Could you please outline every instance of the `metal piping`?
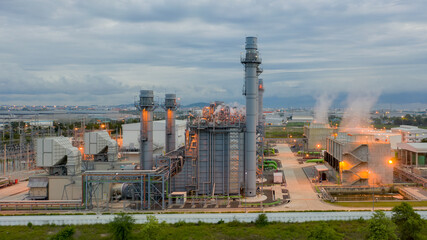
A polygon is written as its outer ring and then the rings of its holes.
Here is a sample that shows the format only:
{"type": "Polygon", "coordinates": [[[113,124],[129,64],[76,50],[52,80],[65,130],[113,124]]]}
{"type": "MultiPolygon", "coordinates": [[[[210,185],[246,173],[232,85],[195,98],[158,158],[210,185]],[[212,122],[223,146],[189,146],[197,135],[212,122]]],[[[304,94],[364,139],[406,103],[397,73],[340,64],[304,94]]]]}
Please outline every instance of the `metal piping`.
{"type": "Polygon", "coordinates": [[[135,105],[141,112],[141,118],[140,125],[141,123],[140,132],[140,169],[147,170],[153,170],[153,112],[155,108],[154,101],[154,95],[152,90],[141,90],[140,93],[139,103],[135,105]]]}
{"type": "Polygon", "coordinates": [[[241,62],[245,67],[245,87],[244,94],[246,97],[246,126],[245,149],[245,195],[249,197],[256,196],[256,127],[258,118],[257,115],[258,79],[258,75],[261,74],[262,70],[259,66],[261,63],[261,59],[257,50],[257,37],[246,37],[246,47],[245,45],[246,52],[245,57],[241,57],[241,62]]]}
{"type": "Polygon", "coordinates": [[[264,121],[263,114],[263,94],[264,92],[263,79],[259,79],[258,86],[258,125],[262,126],[264,121]]]}
{"type": "Polygon", "coordinates": [[[175,112],[177,108],[176,98],[176,94],[166,94],[165,97],[165,102],[164,107],[166,111],[165,123],[166,127],[165,132],[165,152],[167,153],[172,151],[176,149],[176,138],[175,117],[175,112]]]}

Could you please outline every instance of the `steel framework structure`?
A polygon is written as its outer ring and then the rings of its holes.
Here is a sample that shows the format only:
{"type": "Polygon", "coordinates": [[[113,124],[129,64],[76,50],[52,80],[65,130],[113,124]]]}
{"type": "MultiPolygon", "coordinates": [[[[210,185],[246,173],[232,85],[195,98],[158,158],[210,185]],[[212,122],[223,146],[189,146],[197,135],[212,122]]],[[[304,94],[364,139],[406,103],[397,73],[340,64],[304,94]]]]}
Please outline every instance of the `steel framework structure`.
{"type": "Polygon", "coordinates": [[[87,171],[82,175],[83,193],[83,203],[86,210],[95,208],[97,209],[104,208],[108,209],[111,197],[109,192],[106,193],[106,189],[110,190],[110,184],[117,183],[125,183],[129,185],[132,195],[132,201],[135,205],[134,209],[142,210],[165,209],[165,201],[167,197],[167,186],[168,172],[165,172],[153,170],[141,170],[125,171],[121,170],[116,172],[108,171],[87,171]]]}

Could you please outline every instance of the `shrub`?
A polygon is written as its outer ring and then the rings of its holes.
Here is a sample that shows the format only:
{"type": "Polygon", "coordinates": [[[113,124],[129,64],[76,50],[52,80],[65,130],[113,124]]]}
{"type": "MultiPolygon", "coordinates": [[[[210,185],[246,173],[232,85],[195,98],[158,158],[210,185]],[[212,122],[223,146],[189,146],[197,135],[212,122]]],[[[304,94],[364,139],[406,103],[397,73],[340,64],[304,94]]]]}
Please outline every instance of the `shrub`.
{"type": "Polygon", "coordinates": [[[335,231],[335,229],[334,229],[325,223],[323,222],[317,225],[310,231],[307,239],[310,240],[338,240],[343,239],[344,235],[335,231]]]}
{"type": "Polygon", "coordinates": [[[380,211],[375,211],[372,218],[368,221],[368,233],[367,238],[371,240],[390,239],[397,239],[397,236],[395,232],[396,227],[394,223],[388,218],[386,216],[384,212],[380,211]]]}
{"type": "Polygon", "coordinates": [[[228,226],[233,227],[237,227],[241,225],[241,222],[239,221],[235,218],[233,218],[233,220],[227,223],[228,226]]]}
{"type": "Polygon", "coordinates": [[[419,214],[415,213],[411,205],[405,202],[400,205],[396,206],[392,209],[393,214],[392,216],[392,220],[397,226],[399,233],[399,237],[403,240],[415,239],[419,239],[419,234],[424,224],[424,222],[421,218],[419,214]]]}
{"type": "Polygon", "coordinates": [[[115,216],[113,221],[110,222],[109,227],[110,231],[112,234],[113,239],[120,240],[129,239],[131,235],[133,227],[134,227],[135,223],[135,219],[131,216],[127,214],[123,213],[121,213],[116,216],[115,216]]]}
{"type": "Polygon", "coordinates": [[[175,227],[178,227],[183,226],[187,223],[183,220],[181,220],[175,223],[174,224],[175,227]]]}
{"type": "Polygon", "coordinates": [[[267,215],[265,214],[259,214],[256,220],[255,221],[255,225],[259,227],[262,227],[268,225],[269,222],[268,221],[267,215]]]}
{"type": "Polygon", "coordinates": [[[142,239],[146,239],[153,240],[158,238],[159,231],[160,229],[160,225],[156,217],[151,215],[148,215],[147,217],[146,215],[147,223],[144,224],[141,230],[142,238],[142,239]]]}
{"type": "Polygon", "coordinates": [[[72,237],[75,231],[74,227],[72,226],[67,226],[61,230],[50,238],[52,240],[69,240],[74,238],[72,237]]]}
{"type": "Polygon", "coordinates": [[[27,225],[28,228],[32,228],[33,224],[30,222],[28,222],[27,225]]]}

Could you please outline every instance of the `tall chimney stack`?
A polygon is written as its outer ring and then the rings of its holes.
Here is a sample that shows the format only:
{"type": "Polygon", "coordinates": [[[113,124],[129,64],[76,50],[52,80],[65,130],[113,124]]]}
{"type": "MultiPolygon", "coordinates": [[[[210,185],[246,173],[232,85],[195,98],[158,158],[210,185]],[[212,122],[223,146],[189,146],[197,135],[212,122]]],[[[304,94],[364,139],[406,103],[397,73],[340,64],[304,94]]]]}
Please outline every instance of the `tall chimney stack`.
{"type": "Polygon", "coordinates": [[[258,92],[258,77],[262,70],[259,66],[261,63],[261,59],[257,50],[257,37],[246,37],[246,43],[245,47],[246,51],[245,56],[241,58],[241,62],[245,67],[245,87],[244,94],[246,97],[246,125],[245,148],[245,195],[248,197],[256,196],[256,170],[257,166],[256,159],[256,127],[258,119],[258,114],[257,110],[258,106],[257,102],[258,92]]]}
{"type": "Polygon", "coordinates": [[[165,103],[164,107],[166,111],[165,123],[166,127],[165,132],[165,152],[167,153],[172,151],[176,149],[176,139],[175,118],[175,112],[177,108],[176,95],[177,94],[166,94],[165,97],[165,103]]]}
{"type": "Polygon", "coordinates": [[[154,101],[154,95],[152,90],[141,90],[140,93],[139,103],[135,106],[141,111],[140,130],[140,169],[147,170],[153,170],[153,112],[155,108],[154,101]]]}

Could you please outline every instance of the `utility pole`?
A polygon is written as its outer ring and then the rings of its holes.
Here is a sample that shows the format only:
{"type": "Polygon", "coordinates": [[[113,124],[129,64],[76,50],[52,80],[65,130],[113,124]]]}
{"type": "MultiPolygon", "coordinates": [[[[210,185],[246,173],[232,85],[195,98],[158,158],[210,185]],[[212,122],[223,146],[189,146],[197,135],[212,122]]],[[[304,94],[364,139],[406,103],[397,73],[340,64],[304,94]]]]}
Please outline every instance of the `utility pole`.
{"type": "Polygon", "coordinates": [[[6,145],[7,144],[4,144],[4,159],[3,164],[4,162],[3,171],[5,177],[6,175],[7,161],[6,145]]]}

